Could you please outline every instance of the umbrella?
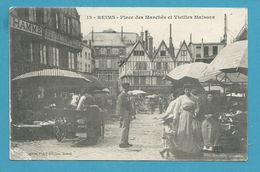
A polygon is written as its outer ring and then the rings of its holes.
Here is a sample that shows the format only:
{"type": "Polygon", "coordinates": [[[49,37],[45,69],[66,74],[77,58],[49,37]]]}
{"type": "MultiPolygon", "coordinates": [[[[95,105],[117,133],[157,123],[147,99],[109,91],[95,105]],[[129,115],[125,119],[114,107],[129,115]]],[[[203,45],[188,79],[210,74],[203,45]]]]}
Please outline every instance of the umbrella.
{"type": "Polygon", "coordinates": [[[146,96],[148,98],[157,98],[159,96],[155,94],[146,96]]]}
{"type": "Polygon", "coordinates": [[[128,93],[134,95],[146,94],[147,93],[141,90],[131,90],[133,91],[129,91],[128,93]]]}
{"type": "Polygon", "coordinates": [[[234,97],[244,97],[242,93],[230,93],[225,96],[231,97],[229,96],[234,97]]]}
{"type": "Polygon", "coordinates": [[[22,84],[29,85],[46,85],[51,86],[49,85],[56,86],[60,86],[64,87],[68,86],[75,87],[80,87],[85,86],[89,83],[92,82],[79,74],[71,71],[58,69],[46,69],[38,71],[34,71],[20,75],[12,79],[12,83],[13,82],[18,85],[24,85],[22,84]]]}
{"type": "MultiPolygon", "coordinates": [[[[88,83],[87,87],[90,89],[95,90],[99,90],[104,91],[101,89],[105,89],[106,87],[104,83],[98,78],[92,75],[86,74],[81,74],[85,79],[86,77],[86,79],[91,81],[92,82],[88,83]]],[[[109,93],[109,90],[108,91],[109,93]]]]}
{"type": "Polygon", "coordinates": [[[224,88],[220,86],[209,86],[211,87],[208,86],[204,86],[204,90],[207,91],[221,91],[219,92],[224,93],[224,88]]]}
{"type": "Polygon", "coordinates": [[[206,69],[208,65],[208,64],[200,62],[197,62],[193,63],[181,65],[172,70],[171,72],[166,75],[166,79],[175,81],[189,79],[189,78],[193,79],[197,79],[203,76],[203,73],[206,69]]]}
{"type": "Polygon", "coordinates": [[[205,72],[205,74],[209,73],[209,74],[213,72],[220,71],[220,70],[226,73],[239,72],[244,74],[247,75],[248,65],[248,41],[246,40],[242,41],[238,41],[227,46],[220,51],[220,52],[210,64],[205,72]]]}
{"type": "Polygon", "coordinates": [[[223,82],[228,83],[226,82],[239,83],[244,83],[248,82],[248,76],[238,72],[234,73],[225,73],[221,71],[215,71],[217,72],[206,73],[201,77],[199,79],[200,82],[214,81],[223,82]]]}

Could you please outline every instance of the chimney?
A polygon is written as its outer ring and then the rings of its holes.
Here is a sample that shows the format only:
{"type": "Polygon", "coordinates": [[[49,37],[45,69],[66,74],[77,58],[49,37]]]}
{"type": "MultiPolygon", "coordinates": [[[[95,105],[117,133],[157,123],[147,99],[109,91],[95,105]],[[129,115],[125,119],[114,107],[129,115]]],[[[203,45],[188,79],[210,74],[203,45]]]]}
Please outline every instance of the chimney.
{"type": "Polygon", "coordinates": [[[123,43],[123,26],[121,26],[121,40],[123,43]]]}
{"type": "Polygon", "coordinates": [[[143,27],[141,29],[141,39],[140,37],[141,40],[142,45],[144,41],[144,36],[143,27]]]}
{"type": "Polygon", "coordinates": [[[92,33],[91,37],[92,35],[91,41],[93,44],[94,40],[94,35],[93,26],[92,29],[92,33]]]}
{"type": "Polygon", "coordinates": [[[144,44],[145,50],[148,50],[148,30],[145,30],[145,46],[144,44]]]}
{"type": "Polygon", "coordinates": [[[93,41],[89,40],[89,47],[92,48],[92,42],[93,41]]]}
{"type": "Polygon", "coordinates": [[[170,23],[170,31],[169,44],[169,52],[173,59],[175,57],[174,50],[174,48],[172,40],[172,26],[170,23]]]}
{"type": "Polygon", "coordinates": [[[204,46],[203,39],[202,37],[201,44],[201,57],[203,60],[204,56],[204,46]]]}
{"type": "Polygon", "coordinates": [[[226,45],[227,43],[227,17],[225,13],[224,16],[224,30],[223,41],[226,45]]]}
{"type": "Polygon", "coordinates": [[[153,55],[153,37],[151,36],[149,36],[148,43],[148,54],[150,57],[150,59],[153,55]]]}

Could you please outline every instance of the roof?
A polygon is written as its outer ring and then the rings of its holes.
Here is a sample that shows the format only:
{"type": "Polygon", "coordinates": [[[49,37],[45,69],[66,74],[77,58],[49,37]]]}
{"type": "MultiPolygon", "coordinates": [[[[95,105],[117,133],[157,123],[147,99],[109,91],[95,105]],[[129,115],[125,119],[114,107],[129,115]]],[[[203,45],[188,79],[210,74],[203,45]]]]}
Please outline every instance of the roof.
{"type": "Polygon", "coordinates": [[[246,23],[241,29],[237,36],[236,35],[235,41],[247,40],[248,38],[248,26],[246,23]]]}
{"type": "Polygon", "coordinates": [[[207,45],[221,45],[219,44],[223,45],[226,43],[222,42],[202,42],[204,43],[200,42],[202,43],[190,43],[193,45],[202,45],[200,44],[207,45]]]}
{"type": "Polygon", "coordinates": [[[147,52],[143,46],[140,40],[139,39],[137,43],[136,41],[136,43],[133,47],[129,54],[128,55],[119,65],[120,68],[125,62],[127,62],[130,57],[134,51],[138,44],[141,44],[142,47],[145,53],[148,57],[150,60],[150,57],[147,52]]]}
{"type": "MultiPolygon", "coordinates": [[[[112,30],[106,30],[102,32],[93,32],[93,40],[94,40],[92,44],[94,46],[124,46],[127,44],[134,44],[139,38],[138,34],[137,33],[129,32],[123,32],[123,42],[121,39],[121,32],[116,32],[112,30]]],[[[92,38],[92,33],[91,31],[88,35],[83,38],[83,40],[91,40],[92,38]]]]}
{"type": "Polygon", "coordinates": [[[166,44],[164,40],[162,40],[159,46],[154,55],[152,59],[153,61],[155,59],[160,50],[162,45],[164,45],[165,46],[167,51],[168,51],[169,54],[172,58],[174,61],[174,57],[172,57],[169,51],[169,49],[166,44]]]}
{"type": "Polygon", "coordinates": [[[177,60],[179,54],[182,49],[183,46],[186,46],[187,50],[190,55],[190,56],[192,60],[192,55],[188,46],[187,45],[185,40],[184,40],[176,56],[176,59],[174,60],[177,60]]]}

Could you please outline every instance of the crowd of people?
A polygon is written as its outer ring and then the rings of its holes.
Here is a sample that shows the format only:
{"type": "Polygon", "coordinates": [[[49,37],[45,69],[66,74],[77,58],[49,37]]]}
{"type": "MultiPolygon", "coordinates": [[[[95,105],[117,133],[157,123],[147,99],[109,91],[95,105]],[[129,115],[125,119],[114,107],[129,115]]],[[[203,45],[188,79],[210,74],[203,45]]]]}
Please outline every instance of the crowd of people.
{"type": "MultiPolygon", "coordinates": [[[[186,84],[183,88],[175,90],[174,94],[174,98],[172,98],[168,104],[168,106],[164,112],[162,101],[159,97],[158,105],[159,113],[164,113],[163,117],[161,118],[163,126],[163,137],[164,146],[160,153],[162,157],[167,158],[172,154],[175,156],[182,155],[188,155],[188,157],[202,155],[202,151],[216,151],[220,148],[219,144],[220,132],[221,127],[219,121],[220,108],[218,103],[214,99],[214,94],[210,92],[207,93],[207,100],[203,104],[200,100],[200,96],[198,90],[194,89],[192,85],[186,84]]],[[[133,146],[128,141],[129,132],[131,119],[134,118],[135,114],[131,105],[131,101],[130,97],[127,93],[129,90],[129,84],[126,83],[122,85],[123,90],[118,97],[117,106],[117,113],[120,117],[122,132],[119,147],[124,148],[133,146]]]]}

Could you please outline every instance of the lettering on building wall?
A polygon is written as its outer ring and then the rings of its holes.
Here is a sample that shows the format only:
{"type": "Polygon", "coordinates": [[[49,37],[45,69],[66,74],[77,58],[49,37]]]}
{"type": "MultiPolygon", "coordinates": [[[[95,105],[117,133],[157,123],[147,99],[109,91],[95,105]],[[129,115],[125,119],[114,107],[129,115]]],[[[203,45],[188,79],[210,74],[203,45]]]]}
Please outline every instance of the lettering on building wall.
{"type": "Polygon", "coordinates": [[[24,31],[30,33],[40,36],[42,36],[43,31],[42,27],[28,22],[11,16],[10,18],[11,22],[10,20],[10,26],[13,28],[24,31]]]}
{"type": "Polygon", "coordinates": [[[73,40],[70,38],[54,31],[47,29],[45,31],[45,39],[53,41],[67,46],[73,47],[79,49],[81,48],[80,43],[78,40],[73,40]]]}

